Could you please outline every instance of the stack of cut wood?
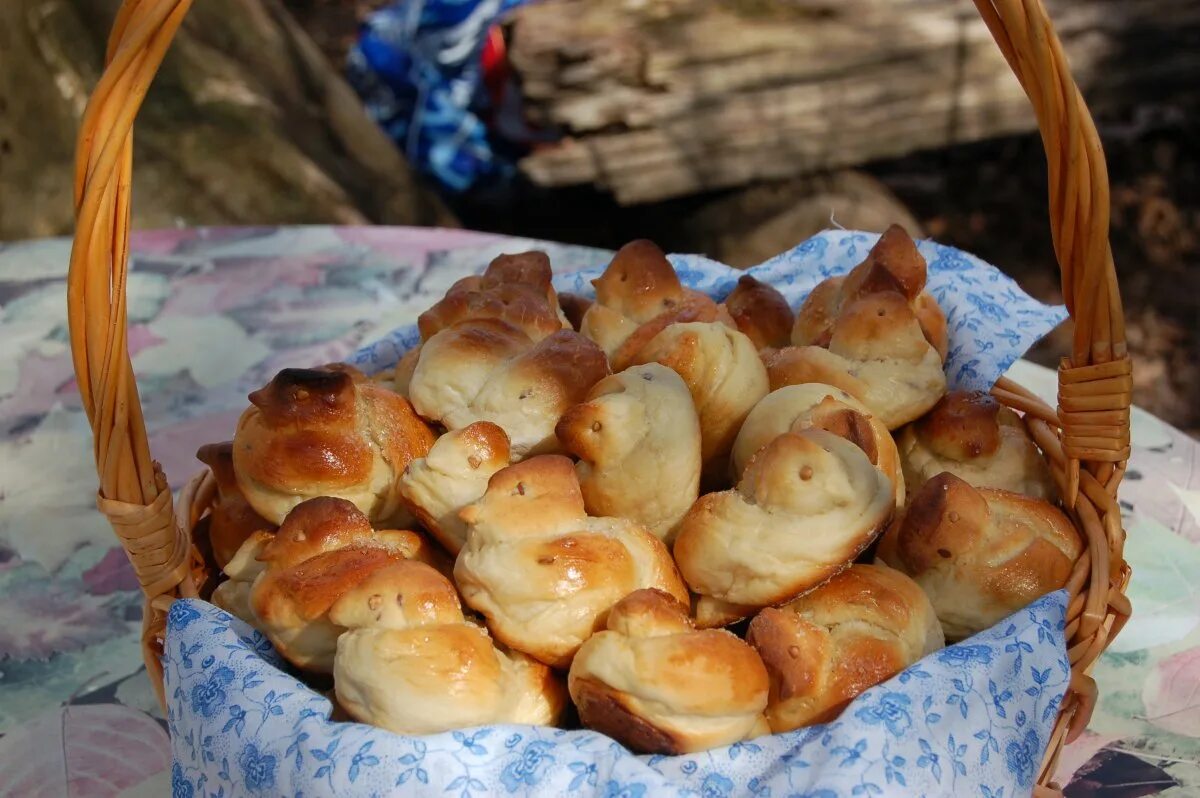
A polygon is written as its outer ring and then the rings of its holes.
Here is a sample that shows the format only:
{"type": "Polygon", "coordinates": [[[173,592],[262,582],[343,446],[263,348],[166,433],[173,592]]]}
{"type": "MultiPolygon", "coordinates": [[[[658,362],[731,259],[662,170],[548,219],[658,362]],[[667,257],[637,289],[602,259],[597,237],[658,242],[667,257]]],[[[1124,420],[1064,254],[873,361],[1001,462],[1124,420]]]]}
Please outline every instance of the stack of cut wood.
{"type": "MultiPolygon", "coordinates": [[[[521,8],[512,24],[510,53],[532,121],[562,131],[562,141],[527,156],[521,168],[537,185],[558,186],[590,183],[611,191],[623,205],[853,165],[923,149],[1033,129],[1034,121],[1027,101],[970,0],[547,0],[521,8]]],[[[1191,0],[1050,0],[1048,4],[1084,93],[1098,111],[1158,98],[1195,97],[1200,80],[1200,3],[1191,0]]]]}

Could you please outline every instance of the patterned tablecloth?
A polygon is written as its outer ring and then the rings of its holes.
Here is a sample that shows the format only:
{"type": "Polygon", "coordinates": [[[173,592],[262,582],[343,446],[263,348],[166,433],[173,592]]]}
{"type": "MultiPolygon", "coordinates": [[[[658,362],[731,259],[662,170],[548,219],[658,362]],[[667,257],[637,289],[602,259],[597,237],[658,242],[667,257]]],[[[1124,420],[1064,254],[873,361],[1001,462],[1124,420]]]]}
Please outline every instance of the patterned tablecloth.
{"type": "MultiPolygon", "coordinates": [[[[39,772],[46,796],[159,796],[170,792],[170,754],[139,652],[140,594],[126,559],[96,507],[90,431],[78,403],[67,342],[64,277],[71,243],[62,239],[0,245],[0,735],[0,797],[15,773],[39,772]]],[[[555,263],[603,264],[606,252],[467,232],[417,229],[315,227],[168,231],[140,234],[134,238],[135,263],[129,286],[132,349],[155,455],[176,487],[200,467],[193,454],[202,443],[229,438],[247,395],[282,367],[332,362],[414,318],[460,276],[485,264],[495,253],[546,248],[555,263]]],[[[1088,733],[1065,750],[1059,775],[1070,796],[1200,795],[1200,474],[1197,442],[1136,409],[1132,420],[1135,448],[1122,495],[1135,617],[1094,670],[1102,694],[1088,733]]],[[[1057,389],[1053,372],[1022,361],[1009,373],[1052,402],[1057,389]]]]}

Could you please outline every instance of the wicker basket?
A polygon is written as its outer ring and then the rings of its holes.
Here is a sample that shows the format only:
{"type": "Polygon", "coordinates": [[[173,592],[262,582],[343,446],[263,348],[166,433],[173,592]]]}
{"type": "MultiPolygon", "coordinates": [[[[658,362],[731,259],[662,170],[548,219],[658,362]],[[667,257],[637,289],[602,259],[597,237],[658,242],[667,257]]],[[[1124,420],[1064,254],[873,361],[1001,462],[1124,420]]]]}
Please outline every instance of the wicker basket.
{"type": "MultiPolygon", "coordinates": [[[[992,392],[1001,402],[1025,414],[1058,482],[1066,507],[1087,543],[1070,576],[1066,636],[1073,676],[1038,776],[1037,796],[1060,794],[1052,779],[1061,748],[1085,729],[1096,700],[1097,688],[1088,672],[1131,614],[1124,592],[1131,573],[1123,557],[1124,532],[1116,495],[1128,459],[1131,374],[1123,317],[1109,241],[1109,189],[1105,161],[1094,124],[1069,70],[1063,51],[1040,0],[974,0],[982,16],[1033,105],[1047,154],[1052,233],[1066,302],[1075,324],[1072,354],[1059,367],[1058,412],[1013,382],[1002,379],[992,392]]],[[[128,264],[133,122],[155,73],[192,0],[125,0],[115,20],[106,55],[107,67],[87,106],[78,140],[75,188],[76,230],[68,281],[68,308],[74,366],[84,407],[94,432],[94,449],[99,481],[98,502],[128,554],[146,597],[142,641],[147,668],[162,700],[162,650],[166,611],[175,598],[197,596],[208,573],[203,542],[191,534],[211,505],[216,486],[207,471],[187,483],[174,510],[167,480],[151,454],[128,350],[125,288],[128,264]]]]}

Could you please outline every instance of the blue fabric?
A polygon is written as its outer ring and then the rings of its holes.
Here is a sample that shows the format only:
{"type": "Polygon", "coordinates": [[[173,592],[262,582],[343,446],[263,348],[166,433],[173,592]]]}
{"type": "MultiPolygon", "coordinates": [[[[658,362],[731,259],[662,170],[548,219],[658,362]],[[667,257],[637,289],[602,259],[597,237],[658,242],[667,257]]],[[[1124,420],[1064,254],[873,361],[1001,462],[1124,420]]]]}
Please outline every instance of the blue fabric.
{"type": "Polygon", "coordinates": [[[489,28],[505,13],[526,0],[403,0],[374,13],[365,24],[358,41],[348,56],[348,77],[372,117],[399,146],[413,166],[452,192],[463,191],[481,182],[499,180],[512,171],[512,161],[499,153],[482,118],[488,103],[483,89],[480,56],[489,28]]]}
{"type": "Polygon", "coordinates": [[[635,755],[595,732],[512,725],[477,728],[423,737],[405,737],[360,724],[330,722],[331,703],[279,669],[280,660],[262,634],[217,608],[197,600],[175,601],[169,614],[165,679],[174,760],[174,796],[314,795],[353,798],[391,794],[422,796],[577,795],[611,798],[724,798],[728,796],[835,798],[839,796],[975,796],[1005,798],[1029,794],[1070,676],[1063,634],[1067,594],[1059,590],[979,635],[937,652],[855,699],[836,722],[749,741],[695,755],[672,757],[635,755]]]}

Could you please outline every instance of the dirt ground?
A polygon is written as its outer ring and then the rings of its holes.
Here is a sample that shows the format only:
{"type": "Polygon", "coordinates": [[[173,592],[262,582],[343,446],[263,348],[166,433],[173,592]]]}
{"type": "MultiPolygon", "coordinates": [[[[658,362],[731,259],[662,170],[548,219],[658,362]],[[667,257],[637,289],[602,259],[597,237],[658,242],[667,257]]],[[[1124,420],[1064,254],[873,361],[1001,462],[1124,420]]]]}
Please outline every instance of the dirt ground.
{"type": "MultiPolygon", "coordinates": [[[[1149,126],[1141,112],[1129,120],[1110,120],[1101,124],[1112,183],[1112,241],[1128,324],[1129,343],[1135,359],[1135,402],[1195,436],[1200,431],[1200,108],[1172,108],[1149,126]]],[[[929,236],[980,255],[1018,279],[1027,290],[1045,301],[1062,301],[1049,233],[1044,159],[1039,138],[1032,134],[918,154],[862,167],[890,190],[929,236]]],[[[719,218],[729,225],[745,224],[745,213],[724,213],[728,206],[743,210],[772,187],[758,187],[756,195],[698,197],[624,209],[605,196],[584,188],[544,193],[525,185],[518,193],[454,201],[455,209],[467,227],[610,247],[636,237],[650,237],[674,251],[706,251],[719,236],[736,239],[737,229],[715,231],[679,220],[719,218]],[[722,213],[698,216],[716,203],[722,213]]],[[[358,21],[388,0],[285,0],[288,5],[334,62],[340,62],[355,36],[358,21]]],[[[1061,329],[1037,347],[1030,357],[1052,367],[1069,348],[1069,331],[1061,329]]]]}

